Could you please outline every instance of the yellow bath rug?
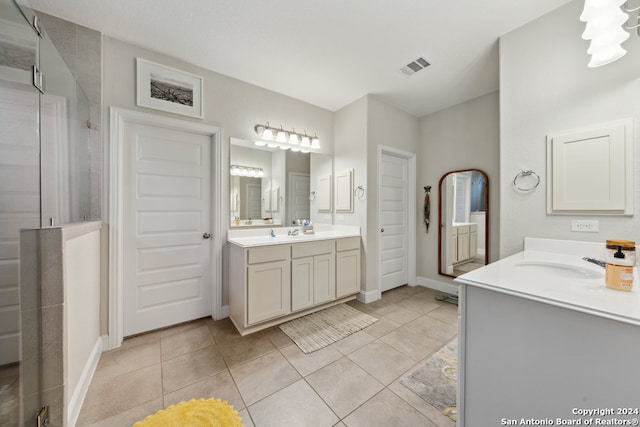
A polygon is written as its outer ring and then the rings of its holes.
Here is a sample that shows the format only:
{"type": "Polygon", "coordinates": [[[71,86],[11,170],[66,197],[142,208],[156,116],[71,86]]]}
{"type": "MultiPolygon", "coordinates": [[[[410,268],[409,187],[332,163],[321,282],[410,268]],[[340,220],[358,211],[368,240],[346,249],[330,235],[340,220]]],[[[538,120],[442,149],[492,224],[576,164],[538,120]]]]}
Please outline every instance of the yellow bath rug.
{"type": "Polygon", "coordinates": [[[148,416],[142,421],[135,423],[133,427],[243,427],[242,420],[237,411],[225,401],[218,399],[204,399],[184,401],[161,410],[152,415],[148,416]]]}

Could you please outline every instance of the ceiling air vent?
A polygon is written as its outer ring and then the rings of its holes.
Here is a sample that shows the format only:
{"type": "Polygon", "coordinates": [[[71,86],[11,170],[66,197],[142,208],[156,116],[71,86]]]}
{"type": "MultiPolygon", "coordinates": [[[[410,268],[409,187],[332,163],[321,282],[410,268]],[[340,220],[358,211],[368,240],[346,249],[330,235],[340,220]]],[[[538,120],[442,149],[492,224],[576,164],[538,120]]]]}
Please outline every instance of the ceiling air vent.
{"type": "Polygon", "coordinates": [[[424,57],[420,57],[415,60],[404,66],[400,70],[401,72],[409,76],[414,74],[419,71],[431,65],[424,57]]]}

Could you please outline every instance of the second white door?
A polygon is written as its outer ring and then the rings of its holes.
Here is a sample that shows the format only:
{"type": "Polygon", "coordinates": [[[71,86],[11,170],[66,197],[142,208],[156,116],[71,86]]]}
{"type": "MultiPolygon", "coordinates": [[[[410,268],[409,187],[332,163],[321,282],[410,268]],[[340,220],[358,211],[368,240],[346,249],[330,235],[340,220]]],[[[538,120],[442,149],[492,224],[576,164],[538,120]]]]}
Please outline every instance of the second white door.
{"type": "Polygon", "coordinates": [[[379,215],[381,228],[380,233],[380,286],[382,292],[408,283],[408,238],[407,234],[408,214],[408,159],[383,152],[380,159],[380,210],[379,215]]]}
{"type": "Polygon", "coordinates": [[[123,204],[124,211],[123,240],[124,304],[124,336],[131,335],[211,315],[212,303],[210,218],[210,137],[190,132],[132,123],[125,128],[124,179],[123,204]]]}

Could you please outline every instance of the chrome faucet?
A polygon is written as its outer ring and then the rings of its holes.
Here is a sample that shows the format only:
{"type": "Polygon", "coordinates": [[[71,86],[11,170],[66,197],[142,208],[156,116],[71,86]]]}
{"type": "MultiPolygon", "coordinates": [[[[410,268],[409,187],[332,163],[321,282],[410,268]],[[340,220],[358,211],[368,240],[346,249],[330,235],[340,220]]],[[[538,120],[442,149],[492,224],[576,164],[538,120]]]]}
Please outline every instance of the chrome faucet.
{"type": "Polygon", "coordinates": [[[288,232],[288,236],[297,236],[299,232],[300,231],[296,228],[294,229],[289,229],[288,232]]]}
{"type": "Polygon", "coordinates": [[[604,261],[588,257],[583,257],[582,259],[586,261],[597,265],[601,267],[605,268],[606,265],[604,261]]]}

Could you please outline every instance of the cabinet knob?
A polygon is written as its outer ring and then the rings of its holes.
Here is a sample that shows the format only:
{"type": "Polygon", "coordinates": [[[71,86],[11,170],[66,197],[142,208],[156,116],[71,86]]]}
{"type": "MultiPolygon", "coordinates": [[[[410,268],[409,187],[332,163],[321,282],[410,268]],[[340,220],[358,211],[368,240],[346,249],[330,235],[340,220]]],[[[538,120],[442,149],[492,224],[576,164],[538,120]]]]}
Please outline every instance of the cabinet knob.
{"type": "Polygon", "coordinates": [[[381,232],[384,232],[384,228],[381,228],[381,232]]]}
{"type": "Polygon", "coordinates": [[[205,232],[202,237],[204,238],[202,239],[209,239],[211,237],[210,233],[207,233],[205,232]]]}

